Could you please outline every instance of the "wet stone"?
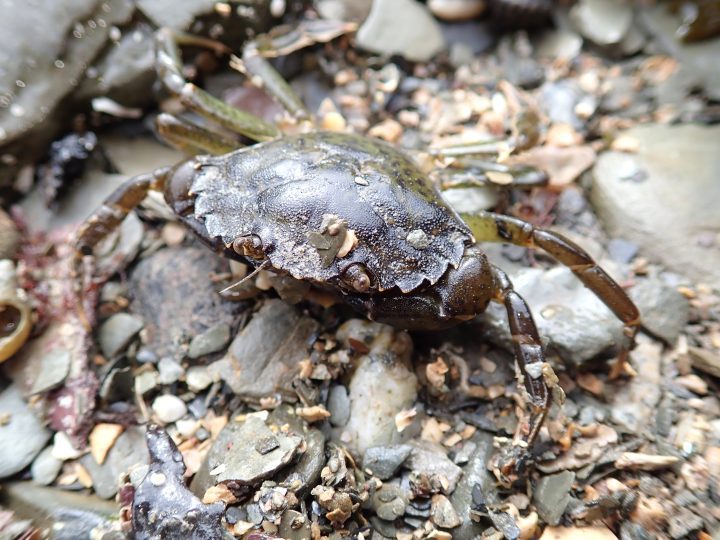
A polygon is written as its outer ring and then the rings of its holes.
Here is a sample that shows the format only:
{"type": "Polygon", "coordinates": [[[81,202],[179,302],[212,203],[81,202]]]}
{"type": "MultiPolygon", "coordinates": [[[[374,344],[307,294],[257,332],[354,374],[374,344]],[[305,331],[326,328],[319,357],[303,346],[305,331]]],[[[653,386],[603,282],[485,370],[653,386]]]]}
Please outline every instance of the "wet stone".
{"type": "Polygon", "coordinates": [[[211,282],[210,276],[227,270],[227,262],[206,249],[191,247],[165,248],[140,261],[131,274],[130,290],[133,298],[132,309],[143,318],[145,323],[146,347],[160,357],[183,358],[190,338],[220,324],[232,325],[236,317],[246,306],[242,303],[225,301],[217,292],[217,285],[211,282]]]}
{"type": "Polygon", "coordinates": [[[375,511],[378,517],[386,521],[392,521],[404,514],[408,503],[408,499],[407,494],[403,488],[396,484],[386,483],[374,493],[371,502],[371,506],[375,511]]]}
{"type": "Polygon", "coordinates": [[[281,538],[289,540],[304,540],[311,537],[311,524],[304,514],[294,510],[287,510],[282,514],[278,528],[278,533],[281,538]]]}
{"type": "Polygon", "coordinates": [[[134,538],[141,540],[148,540],[152,538],[195,538],[199,540],[223,538],[221,520],[224,510],[224,504],[220,502],[208,505],[204,504],[186,488],[183,475],[185,468],[181,454],[167,433],[152,425],[148,430],[146,439],[151,460],[148,474],[135,493],[132,505],[132,522],[134,538]]]}
{"type": "Polygon", "coordinates": [[[570,17],[580,33],[595,44],[602,46],[614,45],[620,43],[630,29],[632,23],[633,13],[631,5],[621,0],[581,0],[571,9],[570,17]]]}
{"type": "Polygon", "coordinates": [[[307,356],[312,339],[318,328],[318,323],[312,318],[301,316],[296,308],[280,300],[268,300],[236,337],[231,344],[225,357],[209,366],[210,373],[225,380],[235,393],[246,397],[259,399],[283,389],[291,390],[291,383],[297,372],[299,362],[307,356]]]}
{"type": "Polygon", "coordinates": [[[636,282],[630,292],[631,297],[638,307],[642,316],[642,324],[645,329],[655,336],[659,337],[668,344],[673,345],[687,324],[689,315],[689,304],[686,298],[674,287],[667,285],[660,279],[656,277],[651,277],[636,282]]]}
{"type": "Polygon", "coordinates": [[[438,24],[429,12],[425,6],[413,0],[375,0],[373,4],[369,15],[357,33],[357,42],[360,47],[376,53],[388,55],[399,54],[412,61],[426,61],[430,59],[444,47],[444,40],[438,24]],[[404,21],[402,25],[396,24],[400,20],[404,21]]]}
{"type": "Polygon", "coordinates": [[[234,421],[227,425],[217,437],[193,483],[193,490],[197,493],[203,493],[209,487],[218,483],[232,481],[242,485],[256,485],[287,465],[295,455],[303,439],[297,434],[274,433],[266,423],[261,414],[246,415],[244,420],[234,421]],[[275,439],[274,448],[270,449],[261,445],[260,449],[267,452],[258,451],[257,441],[269,440],[275,439]]]}
{"type": "Polygon", "coordinates": [[[363,468],[372,471],[373,475],[382,480],[386,480],[392,478],[409,456],[413,448],[409,444],[400,445],[380,446],[368,448],[363,457],[363,468]]]}
{"type": "Polygon", "coordinates": [[[187,408],[184,402],[176,396],[169,394],[159,396],[155,399],[152,405],[153,411],[160,421],[166,424],[174,422],[183,417],[187,412],[187,408]]]}
{"type": "Polygon", "coordinates": [[[63,461],[52,456],[52,446],[45,448],[35,459],[31,467],[31,473],[33,481],[37,484],[42,485],[50,485],[56,478],[63,466],[63,461]]]}
{"type": "Polygon", "coordinates": [[[571,497],[569,492],[575,479],[575,473],[570,471],[565,471],[557,474],[542,477],[537,483],[533,496],[533,500],[539,515],[545,522],[551,525],[555,525],[559,524],[561,518],[569,502],[571,497]]]}
{"type": "Polygon", "coordinates": [[[0,260],[14,258],[18,247],[21,240],[21,236],[14,222],[6,212],[2,209],[0,209],[0,260]]]}
{"type": "Polygon", "coordinates": [[[0,410],[9,420],[0,424],[0,478],[6,478],[22,470],[29,465],[43,448],[51,437],[51,433],[35,415],[24,400],[18,388],[12,385],[0,392],[0,410]]]}
{"type": "Polygon", "coordinates": [[[628,263],[638,254],[638,248],[634,243],[620,238],[616,238],[609,241],[607,247],[608,252],[611,258],[616,261],[622,263],[628,263]]]}
{"type": "Polygon", "coordinates": [[[194,392],[200,392],[209,386],[213,381],[212,377],[205,366],[193,366],[187,370],[185,378],[188,388],[194,392]]]}
{"type": "Polygon", "coordinates": [[[141,318],[125,313],[117,313],[111,317],[101,325],[98,334],[98,341],[103,354],[107,358],[113,358],[124,350],[143,327],[143,322],[141,318]]]}
{"type": "Polygon", "coordinates": [[[177,382],[184,373],[183,367],[176,361],[171,358],[165,357],[160,359],[157,365],[158,371],[158,382],[161,384],[168,385],[177,382]]]}
{"type": "Polygon", "coordinates": [[[418,440],[413,440],[408,444],[413,447],[411,453],[404,464],[404,467],[410,470],[430,475],[435,474],[445,477],[448,481],[448,493],[452,493],[458,481],[462,475],[462,469],[453,463],[447,456],[444,450],[441,446],[426,441],[418,440]]]}
{"type": "Polygon", "coordinates": [[[210,328],[204,332],[194,337],[190,343],[188,354],[189,358],[196,359],[206,355],[221,351],[230,340],[230,326],[225,323],[221,323],[210,328]]]}
{"type": "Polygon", "coordinates": [[[432,497],[431,515],[430,517],[433,523],[439,527],[444,528],[454,528],[460,525],[461,521],[455,509],[448,498],[445,495],[437,494],[432,497]]]}
{"type": "Polygon", "coordinates": [[[346,425],[350,416],[350,402],[347,388],[342,385],[335,385],[330,389],[328,397],[327,408],[331,415],[329,420],[332,425],[338,427],[346,425]]]}

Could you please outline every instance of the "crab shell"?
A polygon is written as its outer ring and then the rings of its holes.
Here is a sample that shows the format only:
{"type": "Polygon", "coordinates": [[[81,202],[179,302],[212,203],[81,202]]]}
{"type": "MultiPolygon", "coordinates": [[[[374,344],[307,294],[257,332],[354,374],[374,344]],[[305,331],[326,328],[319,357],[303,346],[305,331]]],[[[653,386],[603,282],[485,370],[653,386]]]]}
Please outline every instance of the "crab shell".
{"type": "Polygon", "coordinates": [[[223,156],[198,158],[196,175],[190,191],[194,199],[194,217],[203,223],[209,236],[229,245],[238,237],[254,234],[262,240],[263,250],[273,269],[288,273],[295,278],[325,284],[335,284],[346,269],[356,263],[363,264],[372,277],[374,290],[382,291],[398,287],[404,294],[425,284],[434,285],[450,266],[457,267],[467,245],[473,242],[472,234],[464,223],[443,200],[436,189],[410,159],[382,141],[346,134],[321,132],[288,137],[248,147],[223,156]],[[355,239],[348,253],[341,252],[328,261],[312,239],[326,232],[329,217],[342,223],[355,239]]]}

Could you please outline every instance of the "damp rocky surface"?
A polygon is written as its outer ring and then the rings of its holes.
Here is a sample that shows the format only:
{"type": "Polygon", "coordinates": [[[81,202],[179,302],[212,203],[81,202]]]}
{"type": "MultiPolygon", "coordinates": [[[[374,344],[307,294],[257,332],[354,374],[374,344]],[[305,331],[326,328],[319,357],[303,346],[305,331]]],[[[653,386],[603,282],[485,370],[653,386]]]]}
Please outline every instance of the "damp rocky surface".
{"type": "Polygon", "coordinates": [[[0,538],[374,539],[712,539],[720,536],[720,265],[718,147],[720,39],[711,21],[718,2],[689,2],[673,13],[670,4],[588,0],[562,3],[449,0],[268,2],[152,1],[76,2],[40,10],[9,0],[4,7],[19,16],[0,20],[0,279],[0,402],[0,538]],[[220,40],[238,54],[230,58],[223,49],[185,48],[183,74],[224,100],[294,132],[306,129],[247,81],[239,59],[245,38],[280,22],[300,25],[302,38],[324,42],[271,61],[303,98],[317,127],[366,134],[404,148],[463,215],[495,210],[581,245],[641,310],[642,324],[627,366],[619,372],[615,360],[627,338],[621,320],[572,273],[592,272],[565,258],[508,244],[482,244],[491,262],[504,270],[531,309],[548,362],[537,372],[552,388],[552,407],[535,443],[514,470],[502,467],[529,408],[516,376],[506,308],[495,303],[463,325],[439,332],[409,332],[369,321],[321,291],[297,287],[286,277],[224,259],[202,244],[157,193],[150,194],[73,274],[72,231],[127,178],[178,163],[185,154],[164,143],[152,127],[159,112],[181,114],[182,103],[155,84],[153,34],[161,25],[220,40]],[[74,284],[79,274],[84,280],[81,312],[74,284]]]}

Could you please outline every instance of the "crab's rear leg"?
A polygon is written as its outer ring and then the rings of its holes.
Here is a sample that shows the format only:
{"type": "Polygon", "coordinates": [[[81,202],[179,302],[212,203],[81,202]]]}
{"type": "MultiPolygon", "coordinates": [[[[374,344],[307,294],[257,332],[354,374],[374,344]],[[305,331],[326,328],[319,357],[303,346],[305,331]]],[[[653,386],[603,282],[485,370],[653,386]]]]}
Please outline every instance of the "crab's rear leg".
{"type": "Polygon", "coordinates": [[[634,345],[634,339],[641,323],[639,311],[627,294],[582,248],[560,234],[539,228],[515,218],[489,212],[480,212],[460,215],[471,229],[477,241],[502,242],[532,248],[541,248],[570,269],[624,324],[626,342],[622,344],[618,360],[612,369],[611,376],[616,377],[626,372],[627,353],[634,345]]]}
{"type": "Polygon", "coordinates": [[[84,294],[85,290],[83,266],[84,257],[93,255],[93,250],[98,244],[118,227],[127,216],[129,212],[136,208],[145,198],[149,191],[163,191],[170,168],[157,169],[154,173],[140,175],[132,178],[125,182],[112,193],[97,210],[93,212],[79,228],[75,234],[71,262],[71,271],[78,315],[84,326],[89,330],[92,326],[91,319],[86,311],[84,294]]]}
{"type": "Polygon", "coordinates": [[[184,106],[206,118],[232,131],[246,136],[256,141],[270,140],[279,137],[281,133],[276,126],[256,116],[238,109],[227,104],[191,83],[186,81],[182,73],[182,61],[178,44],[200,45],[213,48],[219,52],[228,52],[222,45],[216,42],[177,32],[166,27],[158,31],[156,39],[157,51],[156,67],[159,78],[167,89],[178,96],[184,106]]]}
{"type": "Polygon", "coordinates": [[[520,380],[524,386],[530,411],[526,419],[519,423],[510,453],[501,458],[500,470],[505,477],[513,471],[522,468],[522,463],[540,430],[550,407],[552,394],[550,387],[557,382],[552,370],[545,360],[541,341],[529,307],[523,298],[514,289],[507,275],[502,270],[491,266],[494,281],[493,301],[504,304],[506,310],[512,339],[513,351],[520,374],[520,380]]]}

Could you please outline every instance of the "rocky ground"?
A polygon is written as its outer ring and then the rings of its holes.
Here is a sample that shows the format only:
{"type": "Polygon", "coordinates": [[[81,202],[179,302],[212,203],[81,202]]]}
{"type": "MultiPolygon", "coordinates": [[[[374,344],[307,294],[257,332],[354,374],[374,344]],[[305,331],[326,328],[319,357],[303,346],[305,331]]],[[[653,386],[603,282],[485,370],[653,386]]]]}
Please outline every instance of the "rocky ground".
{"type": "MultiPolygon", "coordinates": [[[[596,0],[561,2],[550,11],[508,13],[504,1],[414,0],[260,2],[81,0],[28,10],[25,2],[5,1],[11,16],[0,19],[0,327],[0,538],[383,538],[720,539],[720,183],[716,178],[720,165],[720,38],[710,35],[718,2],[667,3],[596,0]],[[370,134],[403,147],[426,169],[458,211],[493,209],[563,233],[584,247],[627,290],[642,312],[643,326],[626,375],[612,380],[608,372],[622,337],[622,323],[566,269],[544,254],[512,246],[487,245],[487,251],[529,303],[566,400],[555,405],[532,451],[534,463],[512,483],[500,483],[492,462],[503,440],[512,436],[524,405],[515,377],[505,312],[495,306],[468,324],[442,333],[409,333],[359,319],[344,306],[285,301],[293,294],[282,280],[263,272],[253,279],[243,300],[229,300],[216,293],[247,270],[208,251],[178,223],[161,198],[150,196],[97,251],[94,275],[105,279],[87,298],[98,307],[95,331],[87,332],[76,312],[68,263],[73,229],[126,178],[177,162],[185,156],[159,141],[152,126],[158,112],[181,112],[180,102],[154,85],[152,33],[161,25],[214,37],[237,49],[248,36],[299,19],[340,19],[360,24],[357,31],[275,61],[323,129],[370,134]],[[517,151],[496,156],[504,166],[534,166],[548,173],[547,186],[509,190],[507,169],[492,169],[478,155],[453,155],[458,146],[499,139],[516,141],[517,151]],[[691,4],[704,10],[693,22],[691,4]]],[[[186,75],[229,103],[287,126],[280,108],[213,53],[187,50],[186,75]]]]}

